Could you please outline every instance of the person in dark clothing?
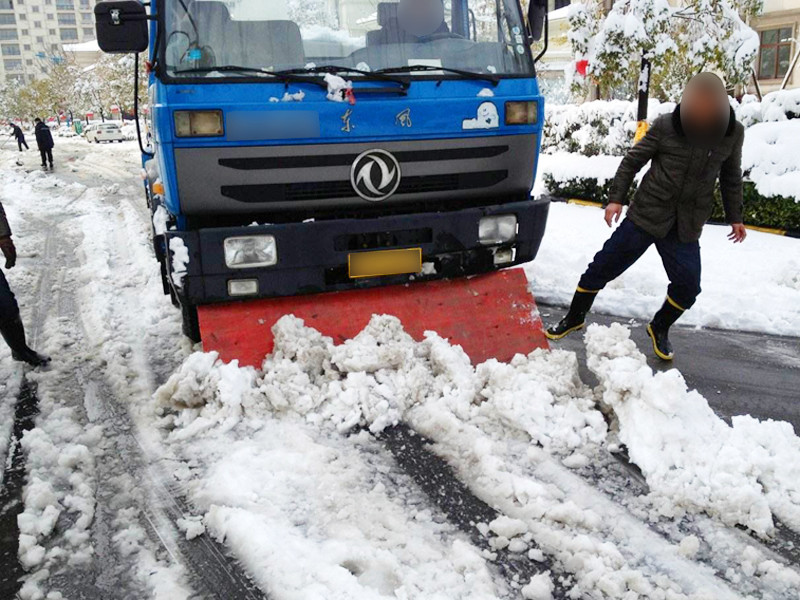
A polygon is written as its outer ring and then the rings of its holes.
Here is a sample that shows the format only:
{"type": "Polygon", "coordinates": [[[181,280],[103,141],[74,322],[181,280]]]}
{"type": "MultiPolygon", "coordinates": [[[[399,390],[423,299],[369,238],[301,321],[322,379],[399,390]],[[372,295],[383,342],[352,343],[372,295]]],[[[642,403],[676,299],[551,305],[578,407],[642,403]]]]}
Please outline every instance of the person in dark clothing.
{"type": "MultiPolygon", "coordinates": [[[[11,349],[13,359],[18,361],[25,362],[33,366],[43,366],[50,362],[49,358],[39,354],[27,346],[23,323],[21,319],[18,305],[14,295],[10,288],[3,272],[0,269],[0,334],[11,349]]],[[[0,249],[5,258],[5,268],[10,269],[14,267],[16,262],[16,250],[11,235],[11,231],[2,204],[0,204],[0,249]]]]}
{"type": "Polygon", "coordinates": [[[444,6],[442,0],[402,0],[396,5],[397,16],[392,18],[384,25],[373,43],[382,44],[409,44],[425,42],[438,36],[449,34],[450,30],[445,21],[444,6]]]}
{"type": "Polygon", "coordinates": [[[648,162],[653,161],[628,210],[627,217],[596,256],[581,279],[567,315],[545,332],[550,339],[557,340],[584,327],[586,316],[599,292],[636,262],[652,244],[656,246],[670,281],[666,300],[647,328],[657,356],[664,360],[673,360],[674,354],[668,335],[669,329],[695,302],[701,291],[701,265],[699,239],[713,209],[715,183],[719,179],[727,222],[733,227],[728,239],[736,243],[744,242],[747,234],[743,224],[742,153],[744,127],[737,122],[722,81],[713,73],[702,73],[693,78],[686,87],[682,100],[673,113],[659,117],[643,139],[629,151],[622,161],[610,191],[610,198],[605,217],[609,227],[619,221],[634,177],[648,162]]]}
{"type": "Polygon", "coordinates": [[[15,138],[18,143],[19,151],[22,152],[24,146],[26,150],[29,149],[25,139],[24,133],[20,127],[15,124],[12,124],[12,134],[15,138]]]}
{"type": "Polygon", "coordinates": [[[37,143],[41,156],[43,169],[47,167],[48,162],[51,169],[53,168],[53,159],[52,150],[54,146],[53,138],[50,129],[39,118],[35,118],[35,134],[37,143]]]}

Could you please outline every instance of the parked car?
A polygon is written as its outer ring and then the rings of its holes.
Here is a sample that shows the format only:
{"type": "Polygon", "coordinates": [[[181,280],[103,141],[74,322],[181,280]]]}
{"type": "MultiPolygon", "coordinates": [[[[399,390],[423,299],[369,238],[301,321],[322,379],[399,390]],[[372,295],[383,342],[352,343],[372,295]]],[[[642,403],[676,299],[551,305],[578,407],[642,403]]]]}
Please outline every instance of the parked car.
{"type": "Polygon", "coordinates": [[[89,126],[86,130],[84,134],[88,142],[100,143],[101,142],[122,142],[126,140],[118,124],[112,123],[103,123],[89,126]]]}
{"type": "Polygon", "coordinates": [[[65,125],[61,125],[56,132],[56,135],[60,137],[74,137],[77,135],[72,127],[65,125]]]}

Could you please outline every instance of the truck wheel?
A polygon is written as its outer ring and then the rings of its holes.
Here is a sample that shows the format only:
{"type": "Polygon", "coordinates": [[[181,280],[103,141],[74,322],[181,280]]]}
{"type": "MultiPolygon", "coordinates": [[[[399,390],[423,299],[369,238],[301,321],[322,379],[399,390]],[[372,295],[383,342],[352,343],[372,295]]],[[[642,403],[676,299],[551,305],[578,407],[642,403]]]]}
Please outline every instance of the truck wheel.
{"type": "Polygon", "coordinates": [[[201,337],[197,310],[196,306],[183,303],[181,304],[182,322],[182,328],[183,334],[187,337],[194,343],[198,343],[201,341],[201,337]]]}

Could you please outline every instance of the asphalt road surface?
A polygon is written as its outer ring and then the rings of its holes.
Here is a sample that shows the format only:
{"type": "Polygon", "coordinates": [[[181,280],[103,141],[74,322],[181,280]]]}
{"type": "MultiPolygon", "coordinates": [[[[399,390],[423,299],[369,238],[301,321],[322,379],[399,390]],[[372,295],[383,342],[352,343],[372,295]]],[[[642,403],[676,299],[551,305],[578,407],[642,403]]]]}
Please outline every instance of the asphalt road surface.
{"type": "MultiPolygon", "coordinates": [[[[698,390],[720,416],[726,419],[736,415],[749,414],[761,420],[770,419],[787,421],[793,424],[796,432],[800,433],[800,339],[759,334],[675,326],[670,336],[676,355],[674,363],[666,363],[655,357],[650,339],[646,332],[646,322],[592,313],[586,322],[608,325],[616,321],[632,327],[632,337],[647,356],[651,367],[658,370],[680,369],[690,388],[698,390]]],[[[588,384],[596,384],[596,379],[585,368],[585,351],[582,332],[577,332],[558,342],[551,342],[552,347],[574,351],[580,356],[583,367],[582,377],[588,384]]],[[[540,305],[540,311],[546,326],[562,317],[567,311],[562,307],[540,305]]]]}

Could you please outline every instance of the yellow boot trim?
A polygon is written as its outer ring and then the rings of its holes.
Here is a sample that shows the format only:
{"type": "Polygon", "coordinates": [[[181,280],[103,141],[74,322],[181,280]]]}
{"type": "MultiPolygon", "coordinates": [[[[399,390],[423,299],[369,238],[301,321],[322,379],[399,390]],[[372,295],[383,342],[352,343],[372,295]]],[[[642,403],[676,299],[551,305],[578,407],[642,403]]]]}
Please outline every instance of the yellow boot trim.
{"type": "Polygon", "coordinates": [[[545,335],[548,339],[552,341],[556,341],[560,340],[564,338],[568,335],[576,331],[583,329],[585,326],[585,322],[584,322],[566,331],[562,334],[558,335],[552,334],[547,330],[545,330],[545,335]]]}
{"type": "Polygon", "coordinates": [[[675,308],[684,312],[686,311],[686,309],[673,300],[670,296],[667,296],[667,301],[675,308]]]}
{"type": "Polygon", "coordinates": [[[667,355],[660,351],[657,345],[655,336],[653,331],[651,325],[648,324],[647,328],[647,332],[651,339],[653,344],[653,348],[655,353],[657,357],[665,361],[673,361],[675,355],[667,355]]]}
{"type": "Polygon", "coordinates": [[[588,290],[578,286],[577,291],[581,293],[594,294],[598,294],[600,290],[588,290]]]}

